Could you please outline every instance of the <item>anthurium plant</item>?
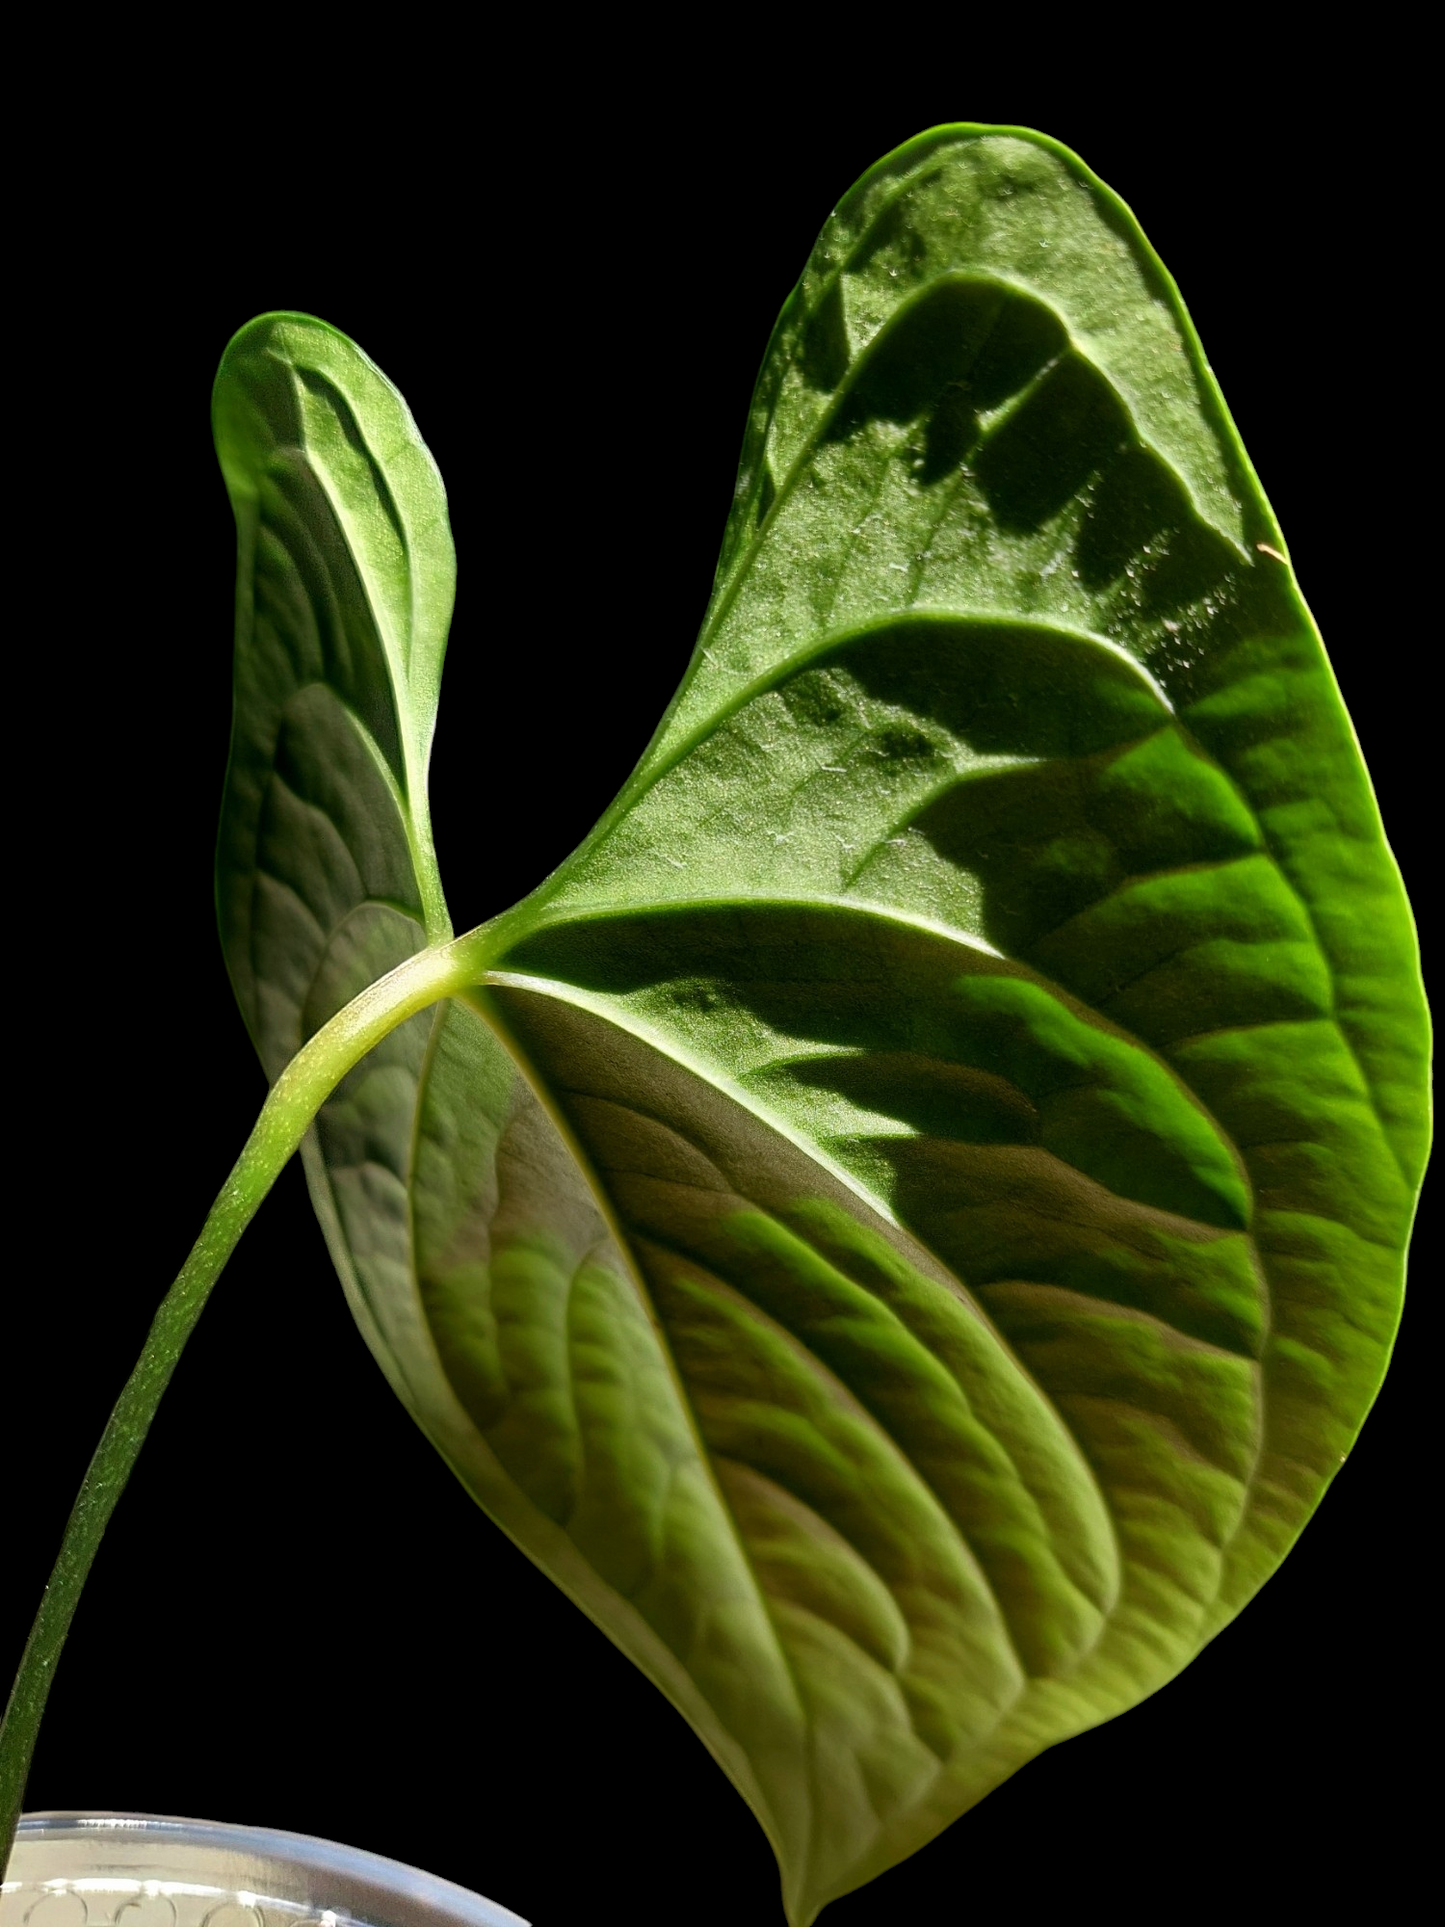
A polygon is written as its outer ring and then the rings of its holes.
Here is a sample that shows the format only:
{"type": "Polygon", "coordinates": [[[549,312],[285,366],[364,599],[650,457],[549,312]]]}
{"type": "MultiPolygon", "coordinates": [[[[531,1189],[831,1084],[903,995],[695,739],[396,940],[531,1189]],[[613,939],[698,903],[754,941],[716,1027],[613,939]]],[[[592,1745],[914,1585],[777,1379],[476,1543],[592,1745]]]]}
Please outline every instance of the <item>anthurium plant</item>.
{"type": "Polygon", "coordinates": [[[4,1820],[13,1827],[46,1694],[86,1571],[183,1344],[237,1238],[296,1150],[353,1314],[392,1387],[477,1502],[675,1704],[749,1804],[776,1852],[790,1927],[914,1853],[1042,1749],[1128,1709],[1179,1672],[1275,1571],[1348,1452],[1380,1384],[1399,1313],[1406,1242],[1427,1144],[1426,1025],[1411,919],[1346,714],[1275,524],[1174,287],[1125,207],[1069,152],[1037,133],[967,125],[932,130],[880,161],[837,206],[776,326],[755,392],[711,602],[683,682],[635,771],[586,841],[521,903],[454,934],[427,813],[427,771],[455,580],[443,483],[400,394],[351,340],[306,314],[263,314],[230,342],[214,387],[215,440],[239,530],[234,726],[217,861],[220,931],[232,982],[272,1090],[100,1442],[15,1686],[0,1743],[4,1820]]]}

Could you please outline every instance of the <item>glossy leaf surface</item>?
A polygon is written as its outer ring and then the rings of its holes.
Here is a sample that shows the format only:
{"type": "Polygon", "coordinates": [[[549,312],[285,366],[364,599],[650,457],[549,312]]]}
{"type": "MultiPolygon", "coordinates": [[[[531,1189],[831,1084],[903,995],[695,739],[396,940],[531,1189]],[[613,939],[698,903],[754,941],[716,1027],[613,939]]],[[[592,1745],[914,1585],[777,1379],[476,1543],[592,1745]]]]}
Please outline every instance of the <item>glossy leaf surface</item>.
{"type": "MultiPolygon", "coordinates": [[[[924,136],[879,165],[838,207],[780,321],[761,373],[713,600],[684,686],[637,771],[592,837],[532,897],[476,936],[476,991],[397,1031],[324,1111],[307,1168],[342,1278],[391,1381],[480,1502],[676,1702],[752,1805],[776,1846],[793,1923],[904,1857],[1045,1746],[1132,1705],[1183,1666],[1277,1565],[1350,1445],[1385,1368],[1427,1128],[1424,1025],[1410,920],[1348,724],[1271,519],[1172,287],[1125,211],[1070,155],[1032,134],[955,127],[924,136]]],[[[218,433],[243,532],[237,723],[220,876],[232,976],[270,1069],[376,971],[444,929],[421,793],[452,566],[438,486],[395,392],[331,330],[272,316],[237,337],[218,383],[218,433]]]]}

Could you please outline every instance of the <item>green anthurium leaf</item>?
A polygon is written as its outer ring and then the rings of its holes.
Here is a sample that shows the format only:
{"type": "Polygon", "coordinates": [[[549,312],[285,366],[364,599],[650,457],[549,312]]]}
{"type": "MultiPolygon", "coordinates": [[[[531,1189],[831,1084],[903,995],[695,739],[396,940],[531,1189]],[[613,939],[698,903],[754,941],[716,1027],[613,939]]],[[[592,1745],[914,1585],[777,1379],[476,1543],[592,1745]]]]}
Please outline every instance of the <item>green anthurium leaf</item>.
{"type": "MultiPolygon", "coordinates": [[[[268,1075],[274,1079],[304,1041],[361,989],[450,928],[435,862],[426,798],[427,768],[456,571],[441,479],[400,394],[351,342],[327,325],[299,314],[270,314],[247,324],[225,350],[214,390],[216,447],[238,525],[237,632],[232,740],[218,845],[217,898],[222,943],[238,1000],[268,1075]]],[[[325,1108],[303,1151],[313,1197],[357,1318],[382,1357],[393,1360],[377,1326],[394,1296],[390,1266],[406,1263],[408,1205],[401,1179],[389,1186],[369,1146],[406,1134],[432,1018],[422,1015],[388,1037],[325,1108]]]]}
{"type": "MultiPolygon", "coordinates": [[[[399,1030],[323,1111],[309,1169],[324,1225],[372,1346],[423,1426],[486,1509],[674,1700],[750,1803],[776,1846],[793,1927],[916,1849],[1042,1748],[1129,1707],[1181,1669],[1276,1567],[1348,1450],[1379,1384],[1398,1315],[1405,1243],[1427,1137],[1426,1030],[1410,919],[1346,717],[1272,520],[1172,285],[1123,206],[1068,153],[1033,133],[956,126],[925,135],[875,167],[834,213],[778,325],[760,377],[713,599],[680,692],[640,765],[596,831],[532,897],[476,934],[474,989],[399,1030]]],[[[385,961],[420,943],[429,912],[419,782],[439,640],[407,657],[392,610],[442,607],[450,562],[419,445],[381,377],[332,333],[286,318],[252,325],[222,371],[221,395],[259,395],[233,437],[244,545],[237,737],[221,873],[229,956],[253,1029],[289,1049],[385,961]],[[352,412],[310,413],[314,347],[352,412]],[[434,533],[386,546],[387,499],[434,533]],[[253,623],[245,517],[261,502],[253,623]]]]}

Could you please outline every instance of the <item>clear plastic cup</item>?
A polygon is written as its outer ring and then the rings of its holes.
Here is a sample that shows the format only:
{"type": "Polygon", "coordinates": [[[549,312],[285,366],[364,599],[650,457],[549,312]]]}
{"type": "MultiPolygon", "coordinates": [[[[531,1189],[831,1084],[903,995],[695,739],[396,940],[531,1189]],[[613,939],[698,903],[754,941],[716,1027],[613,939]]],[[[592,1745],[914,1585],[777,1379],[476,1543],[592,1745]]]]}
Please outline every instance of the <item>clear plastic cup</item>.
{"type": "Polygon", "coordinates": [[[529,1927],[519,1915],[459,1886],[372,1853],[286,1832],[183,1819],[131,1814],[38,1813],[23,1817],[0,1894],[0,1927],[529,1927]]]}

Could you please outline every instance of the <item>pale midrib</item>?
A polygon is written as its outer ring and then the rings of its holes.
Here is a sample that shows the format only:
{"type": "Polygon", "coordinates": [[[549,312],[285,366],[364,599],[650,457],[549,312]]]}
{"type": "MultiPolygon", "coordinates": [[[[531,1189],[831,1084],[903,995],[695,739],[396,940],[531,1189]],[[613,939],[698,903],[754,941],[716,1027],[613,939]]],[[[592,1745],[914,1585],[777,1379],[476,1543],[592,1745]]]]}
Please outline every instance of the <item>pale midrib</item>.
{"type": "MultiPolygon", "coordinates": [[[[625,1228],[615,1214],[610,1195],[553,1095],[547,1081],[538,1074],[526,1053],[484,996],[464,999],[503,1048],[566,1147],[584,1181],[601,1218],[627,1268],[628,1276],[651,1329],[661,1337],[664,1329],[625,1228]]],[[[807,1734],[813,1725],[807,1701],[791,1655],[772,1614],[771,1604],[732,1508],[715,1475],[692,1399],[669,1345],[660,1342],[659,1349],[709,1487],[751,1579],[755,1597],[771,1633],[777,1655],[792,1685],[800,1728],[807,1734]]],[[[747,1739],[728,1728],[720,1710],[707,1700],[719,1725],[748,1756],[747,1739]]],[[[810,1791],[810,1854],[815,1811],[810,1791]]],[[[412,1272],[416,1277],[415,1249],[413,1245],[412,1272]]]]}
{"type": "MultiPolygon", "coordinates": [[[[825,1152],[820,1146],[733,1081],[719,1079],[714,1068],[678,1049],[674,1040],[662,1038],[657,1032],[627,1024],[618,1012],[606,1008],[558,980],[493,971],[488,978],[499,987],[515,989],[544,997],[551,996],[625,1032],[710,1087],[733,1099],[745,1113],[789,1143],[856,1197],[879,1219],[913,1239],[916,1235],[898,1220],[891,1207],[845,1165],[825,1152]]],[[[1055,1403],[972,1292],[929,1246],[923,1245],[933,1263],[944,1273],[960,1300],[1004,1353],[1019,1377],[1054,1419],[1073,1447],[1080,1466],[1092,1484],[1102,1512],[1114,1531],[1116,1566],[1122,1571],[1122,1552],[1107,1495],[1092,1464],[1055,1403]]],[[[504,1032],[499,1032],[507,1048],[515,1054],[517,1049],[504,1032]]],[[[534,1073],[528,1076],[535,1089],[542,1089],[534,1073]]],[[[574,1139],[569,1129],[565,1136],[570,1148],[574,1139]]],[[[594,1188],[601,1182],[589,1176],[594,1188]]]]}
{"type": "MultiPolygon", "coordinates": [[[[894,906],[852,897],[740,895],[658,900],[621,907],[607,906],[540,924],[532,936],[564,930],[574,925],[685,917],[689,912],[716,913],[728,910],[821,914],[880,923],[947,943],[957,949],[1006,964],[1009,974],[1046,992],[1076,1021],[1122,1043],[1155,1066],[1168,1083],[1210,1125],[1243,1174],[1242,1156],[1232,1135],[1165,1053],[1079,997],[1065,984],[1020,959],[1011,958],[969,934],[926,918],[911,916],[894,906]]],[[[560,977],[508,966],[504,956],[488,973],[489,980],[555,996],[631,1032],[718,1089],[724,1091],[841,1180],[890,1223],[898,1224],[888,1205],[820,1151],[817,1145],[760,1104],[740,1079],[719,1077],[717,1066],[680,1049],[675,1039],[656,1028],[625,1019],[612,993],[589,991],[560,977]]]]}
{"type": "MultiPolygon", "coordinates": [[[[1250,799],[1233,776],[1188,730],[1184,735],[1201,757],[1227,784],[1246,810],[1260,838],[1261,847],[1258,853],[1264,855],[1299,908],[1315,952],[1320,959],[1333,986],[1334,976],[1329,957],[1320,941],[1314,920],[1260,820],[1250,799]]],[[[1249,1189],[1251,1224],[1257,1209],[1253,1179],[1244,1155],[1232,1132],[1225,1130],[1221,1121],[1166,1056],[1129,1031],[1086,1005],[1085,1011],[1117,1035],[1158,1063],[1208,1120],[1230,1151],[1249,1189]]],[[[1267,1372],[1262,1370],[1260,1378],[1261,1396],[1258,1403],[1256,1441],[1251,1467],[1243,1488],[1239,1519],[1220,1549],[1220,1576],[1213,1595],[1203,1606],[1205,1616],[1216,1606],[1226,1579],[1228,1554],[1248,1526],[1252,1517],[1255,1486],[1267,1456],[1269,1424],[1269,1400],[1262,1395],[1268,1382],[1267,1372]]],[[[1261,1343],[1266,1349],[1275,1323],[1274,1287],[1269,1268],[1251,1230],[1246,1235],[1251,1262],[1261,1287],[1262,1332],[1261,1343]]],[[[1397,1169],[1400,1161],[1384,1128],[1368,1082],[1349,1038],[1332,1006],[1325,1018],[1339,1034],[1359,1077],[1361,1091],[1368,1102],[1381,1136],[1397,1169]]],[[[1246,860],[1251,853],[1242,850],[1238,857],[1221,859],[1198,866],[1171,866],[1169,871],[1145,872],[1144,876],[1164,875],[1179,867],[1223,868],[1234,862],[1246,860]]],[[[675,910],[681,906],[662,900],[659,904],[629,908],[625,915],[675,910]]],[[[880,1209],[880,1203],[846,1174],[845,1180],[876,1209],[880,1209]]],[[[794,1138],[799,1147],[815,1158],[819,1156],[818,1147],[800,1138],[794,1138]]],[[[824,903],[842,910],[865,907],[846,901],[835,903],[825,898],[824,903]]],[[[781,908],[788,907],[782,900],[764,898],[751,901],[781,908]]],[[[1018,1362],[1012,1347],[999,1335],[1000,1340],[1018,1362]]],[[[1065,992],[1066,1000],[1071,1006],[1077,1002],[1071,993],[1065,992]]],[[[607,917],[609,912],[600,909],[596,914],[599,919],[607,917]]],[[[891,1213],[884,1208],[880,1214],[891,1220],[891,1213]]],[[[573,920],[558,918],[557,924],[573,920]]],[[[1048,984],[1056,991],[1064,987],[1048,984]]],[[[1082,1447],[1074,1440],[1082,1458],[1082,1447]]],[[[783,1127],[785,1135],[793,1136],[783,1127]]],[[[1073,1438],[1072,1428],[1066,1428],[1073,1438]]]]}
{"type": "MultiPolygon", "coordinates": [[[[1207,1119],[1214,1130],[1229,1148],[1249,1190],[1251,1224],[1255,1215],[1256,1205],[1252,1176],[1232,1133],[1225,1130],[1221,1122],[1170,1062],[1141,1039],[1083,1005],[1083,1012],[1159,1065],[1172,1082],[1207,1119]]],[[[754,1101],[744,1100],[745,1106],[792,1142],[807,1155],[822,1164],[889,1222],[897,1223],[890,1209],[850,1172],[820,1150],[816,1143],[791,1130],[783,1120],[764,1115],[754,1101]]],[[[1058,1421],[1072,1441],[1082,1463],[1088,1467],[1105,1512],[1112,1522],[1112,1512],[1106,1493],[1081,1444],[1052,1399],[1025,1366],[996,1323],[969,1293],[965,1293],[969,1302],[974,1305],[1001,1346],[1038,1395],[1056,1415],[1058,1421]]],[[[1220,1550],[1221,1570],[1215,1593],[1202,1609],[1206,1614],[1216,1602],[1225,1579],[1224,1562],[1229,1549],[1243,1531],[1250,1517],[1255,1483],[1264,1460],[1269,1402],[1261,1396],[1258,1411],[1258,1426],[1253,1464],[1243,1489],[1239,1521],[1220,1550]]],[[[1252,1261],[1261,1285],[1262,1345],[1266,1345],[1274,1324],[1273,1289],[1268,1270],[1251,1231],[1245,1234],[1252,1261]]],[[[1035,981],[1040,981],[1057,995],[1062,991],[1066,1006],[1072,1008],[1079,1002],[1061,986],[1040,978],[1034,971],[1027,973],[1035,981]]],[[[554,991],[568,1001],[575,1001],[575,988],[556,981],[554,991]]],[[[519,987],[541,990],[545,980],[516,978],[519,987]]],[[[706,1070],[685,1061],[684,1067],[714,1083],[717,1079],[706,1070]]],[[[659,1038],[650,1033],[639,1033],[643,1041],[658,1048],[659,1038]]],[[[1122,1570],[1123,1556],[1115,1526],[1116,1552],[1122,1570]]],[[[664,903],[649,908],[668,910],[678,907],[664,903]]],[[[838,904],[839,909],[862,909],[856,904],[838,904]]],[[[609,1021],[617,1021],[616,1013],[608,1012],[609,1021]]],[[[646,914],[646,909],[636,909],[630,914],[646,914]]],[[[729,1093],[737,1097],[742,1090],[735,1091],[729,1086],[729,1093]]],[[[1262,1371],[1261,1386],[1268,1381],[1262,1371]]],[[[778,902],[776,908],[788,907],[778,902]]],[[[507,980],[498,973],[499,981],[507,980]]]]}

